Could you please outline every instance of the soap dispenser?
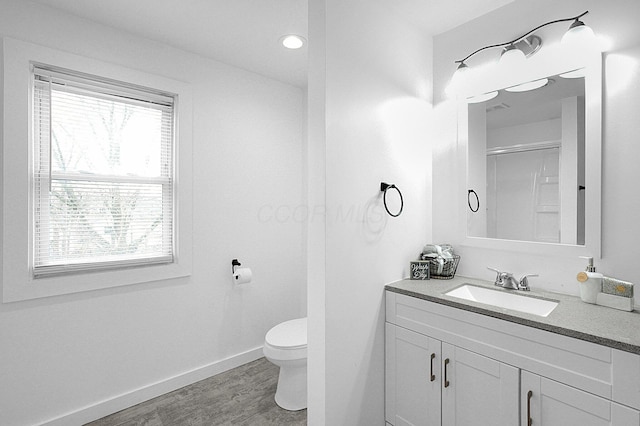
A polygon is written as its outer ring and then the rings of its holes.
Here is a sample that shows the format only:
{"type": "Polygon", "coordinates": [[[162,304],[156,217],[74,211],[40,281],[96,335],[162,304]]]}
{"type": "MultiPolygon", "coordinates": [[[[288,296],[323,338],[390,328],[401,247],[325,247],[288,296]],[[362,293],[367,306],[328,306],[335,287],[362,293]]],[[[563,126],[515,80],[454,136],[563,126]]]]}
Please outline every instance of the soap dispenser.
{"type": "Polygon", "coordinates": [[[589,257],[581,256],[581,258],[587,259],[588,263],[586,270],[577,274],[577,279],[580,284],[580,296],[583,301],[588,303],[595,304],[599,293],[602,292],[602,282],[603,274],[596,272],[596,268],[593,264],[593,258],[589,257]]]}

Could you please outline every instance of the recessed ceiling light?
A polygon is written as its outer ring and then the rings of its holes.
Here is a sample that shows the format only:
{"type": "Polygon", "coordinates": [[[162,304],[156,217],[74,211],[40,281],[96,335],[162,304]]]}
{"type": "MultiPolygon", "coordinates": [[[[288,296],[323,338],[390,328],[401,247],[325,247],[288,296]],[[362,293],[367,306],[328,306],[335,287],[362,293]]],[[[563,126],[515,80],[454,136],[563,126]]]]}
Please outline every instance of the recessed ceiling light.
{"type": "Polygon", "coordinates": [[[280,40],[283,46],[289,49],[299,49],[305,44],[306,40],[304,37],[297,35],[290,34],[292,35],[287,35],[283,36],[280,40]]]}

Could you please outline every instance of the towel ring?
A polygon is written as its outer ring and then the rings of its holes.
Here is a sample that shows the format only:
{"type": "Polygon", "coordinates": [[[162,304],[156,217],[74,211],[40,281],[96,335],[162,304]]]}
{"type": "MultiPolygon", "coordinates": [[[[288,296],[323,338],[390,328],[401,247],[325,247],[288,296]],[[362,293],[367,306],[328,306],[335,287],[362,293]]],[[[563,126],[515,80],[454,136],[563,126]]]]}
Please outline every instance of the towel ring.
{"type": "Polygon", "coordinates": [[[468,192],[468,205],[471,211],[475,213],[476,212],[478,212],[480,205],[478,194],[473,189],[469,189],[468,192]],[[471,196],[472,192],[474,194],[476,201],[476,208],[474,209],[471,204],[471,196]]]}
{"type": "Polygon", "coordinates": [[[392,217],[398,217],[402,212],[404,203],[402,194],[398,187],[395,186],[395,184],[388,184],[384,182],[381,182],[380,187],[380,191],[383,192],[383,201],[386,212],[392,217]],[[398,193],[400,198],[400,202],[401,202],[399,211],[395,214],[391,213],[387,205],[386,198],[387,190],[391,188],[395,189],[398,193]]]}

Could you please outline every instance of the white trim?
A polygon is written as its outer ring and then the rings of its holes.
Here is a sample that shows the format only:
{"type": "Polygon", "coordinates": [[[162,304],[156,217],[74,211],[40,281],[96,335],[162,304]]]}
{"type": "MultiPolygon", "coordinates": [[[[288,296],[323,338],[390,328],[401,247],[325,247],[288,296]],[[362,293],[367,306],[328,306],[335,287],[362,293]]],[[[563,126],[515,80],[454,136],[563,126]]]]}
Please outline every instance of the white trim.
{"type": "Polygon", "coordinates": [[[12,178],[3,180],[2,255],[2,299],[3,303],[165,280],[190,276],[192,267],[193,210],[192,143],[192,89],[188,83],[135,70],[66,52],[8,38],[2,38],[3,110],[3,129],[2,148],[3,174],[12,178]],[[178,109],[174,134],[179,134],[179,146],[174,156],[175,166],[175,187],[177,202],[174,209],[176,238],[174,242],[177,255],[174,263],[68,275],[46,277],[34,279],[29,267],[33,249],[30,245],[29,212],[30,138],[29,114],[31,67],[33,62],[50,64],[64,68],[144,87],[153,86],[162,92],[177,94],[178,109]]]}
{"type": "Polygon", "coordinates": [[[557,140],[555,141],[551,141],[535,142],[524,144],[520,144],[508,146],[501,147],[487,148],[486,153],[487,156],[494,155],[507,154],[549,149],[557,148],[561,148],[561,141],[557,140]]]}
{"type": "Polygon", "coordinates": [[[124,260],[106,260],[98,262],[93,259],[76,259],[76,263],[71,262],[59,265],[53,265],[41,266],[34,268],[33,273],[35,278],[50,276],[58,274],[86,273],[115,268],[128,268],[150,266],[156,264],[169,264],[173,262],[173,255],[161,255],[163,256],[151,257],[144,256],[136,257],[130,257],[124,260]]]}
{"type": "Polygon", "coordinates": [[[116,396],[44,422],[40,425],[47,426],[64,426],[72,424],[84,424],[101,418],[116,412],[181,388],[256,360],[264,356],[262,346],[250,350],[191,370],[116,396]]]}

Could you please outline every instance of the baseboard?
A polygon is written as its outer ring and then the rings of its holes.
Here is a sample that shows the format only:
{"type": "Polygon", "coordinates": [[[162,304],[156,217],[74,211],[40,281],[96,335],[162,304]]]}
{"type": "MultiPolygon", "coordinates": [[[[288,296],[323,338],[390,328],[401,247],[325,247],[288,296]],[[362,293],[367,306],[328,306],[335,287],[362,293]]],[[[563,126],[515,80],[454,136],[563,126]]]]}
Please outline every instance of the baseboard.
{"type": "Polygon", "coordinates": [[[243,353],[206,365],[137,389],[91,405],[42,423],[43,426],[58,426],[81,425],[98,419],[148,400],[234,368],[263,357],[262,346],[243,353]]]}

